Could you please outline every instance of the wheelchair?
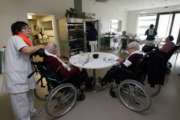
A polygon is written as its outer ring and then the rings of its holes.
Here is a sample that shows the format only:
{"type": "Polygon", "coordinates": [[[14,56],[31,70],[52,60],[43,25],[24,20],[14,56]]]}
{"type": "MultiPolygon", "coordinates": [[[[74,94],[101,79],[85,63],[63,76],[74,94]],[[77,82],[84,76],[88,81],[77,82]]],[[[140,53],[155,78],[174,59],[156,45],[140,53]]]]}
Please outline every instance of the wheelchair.
{"type": "MultiPolygon", "coordinates": [[[[124,106],[129,109],[135,112],[139,112],[139,113],[147,111],[151,106],[152,102],[151,98],[159,94],[161,90],[161,86],[159,83],[156,88],[152,88],[155,90],[151,93],[148,92],[146,87],[145,86],[145,81],[147,77],[147,64],[149,64],[148,60],[149,61],[151,61],[151,55],[158,54],[160,54],[158,49],[154,49],[153,47],[153,49],[146,51],[146,55],[140,60],[138,65],[137,66],[137,70],[132,72],[124,67],[120,66],[122,69],[121,73],[128,73],[129,76],[123,79],[119,80],[118,81],[118,77],[114,78],[111,84],[111,86],[109,92],[112,97],[117,97],[124,106]]],[[[170,52],[165,55],[163,55],[163,60],[165,67],[172,55],[179,47],[180,46],[175,46],[170,52]]]]}
{"type": "Polygon", "coordinates": [[[36,87],[34,92],[36,97],[40,99],[45,101],[45,110],[48,115],[54,118],[58,118],[61,117],[70,111],[75,105],[77,101],[77,97],[79,92],[77,88],[71,83],[66,80],[59,77],[55,72],[51,71],[48,70],[45,63],[44,62],[44,58],[45,54],[43,49],[42,49],[31,55],[30,59],[32,64],[34,68],[34,72],[29,75],[28,77],[30,77],[35,73],[39,75],[39,77],[37,81],[36,82],[36,87]]]}
{"type": "Polygon", "coordinates": [[[109,92],[112,97],[117,97],[124,106],[129,109],[135,112],[143,112],[149,109],[151,105],[151,98],[146,89],[144,85],[145,75],[144,71],[143,70],[141,74],[139,71],[136,73],[134,73],[125,68],[121,66],[118,66],[123,68],[119,68],[122,70],[120,75],[125,74],[123,73],[128,73],[128,75],[129,77],[126,76],[123,80],[122,77],[120,80],[118,77],[114,78],[112,82],[111,83],[109,92]]]}

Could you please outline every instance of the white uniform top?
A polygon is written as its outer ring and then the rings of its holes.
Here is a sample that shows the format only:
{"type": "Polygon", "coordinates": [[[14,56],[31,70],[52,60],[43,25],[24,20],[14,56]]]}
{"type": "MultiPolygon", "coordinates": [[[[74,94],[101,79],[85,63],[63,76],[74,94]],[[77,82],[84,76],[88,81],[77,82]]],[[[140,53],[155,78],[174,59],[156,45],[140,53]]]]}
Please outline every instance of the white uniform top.
{"type": "Polygon", "coordinates": [[[7,81],[7,86],[9,94],[10,93],[18,93],[25,92],[31,89],[34,89],[35,87],[35,82],[32,78],[30,79],[27,78],[27,77],[31,72],[32,74],[32,67],[30,62],[29,55],[24,54],[20,52],[20,49],[26,46],[28,46],[20,37],[15,35],[10,38],[7,43],[7,47],[5,51],[5,73],[7,81]]]}

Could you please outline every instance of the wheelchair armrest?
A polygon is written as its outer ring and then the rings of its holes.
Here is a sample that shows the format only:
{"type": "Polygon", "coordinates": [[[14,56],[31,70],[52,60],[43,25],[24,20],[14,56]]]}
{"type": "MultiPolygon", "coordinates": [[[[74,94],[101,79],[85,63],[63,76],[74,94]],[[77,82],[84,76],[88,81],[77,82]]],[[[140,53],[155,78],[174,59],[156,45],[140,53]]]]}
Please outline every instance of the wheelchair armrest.
{"type": "Polygon", "coordinates": [[[131,75],[135,75],[133,74],[135,73],[122,64],[117,67],[120,67],[121,71],[127,73],[131,75]]]}

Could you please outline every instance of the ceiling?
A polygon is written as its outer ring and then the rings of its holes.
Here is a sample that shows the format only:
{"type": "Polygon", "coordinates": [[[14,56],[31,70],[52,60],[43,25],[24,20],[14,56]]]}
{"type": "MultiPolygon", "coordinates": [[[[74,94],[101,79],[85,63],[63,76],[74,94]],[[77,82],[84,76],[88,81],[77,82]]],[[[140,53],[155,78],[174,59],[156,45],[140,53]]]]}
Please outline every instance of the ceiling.
{"type": "MultiPolygon", "coordinates": [[[[179,5],[180,7],[180,0],[104,0],[106,2],[103,3],[107,3],[116,2],[116,4],[118,4],[122,7],[123,7],[128,10],[135,10],[148,9],[160,7],[174,6],[175,4],[176,6],[179,5]]],[[[102,1],[104,1],[102,0],[100,0],[102,1]]]]}

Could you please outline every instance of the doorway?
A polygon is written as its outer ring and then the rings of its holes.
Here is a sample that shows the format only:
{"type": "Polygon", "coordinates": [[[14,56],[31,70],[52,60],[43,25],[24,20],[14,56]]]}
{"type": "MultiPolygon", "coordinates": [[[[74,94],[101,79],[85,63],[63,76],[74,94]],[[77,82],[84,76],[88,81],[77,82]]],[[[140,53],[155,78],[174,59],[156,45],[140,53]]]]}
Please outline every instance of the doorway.
{"type": "Polygon", "coordinates": [[[32,32],[32,40],[34,45],[43,44],[45,44],[49,42],[56,42],[57,44],[57,33],[55,17],[54,15],[41,14],[31,13],[27,13],[27,17],[28,23],[31,28],[32,32]]]}

